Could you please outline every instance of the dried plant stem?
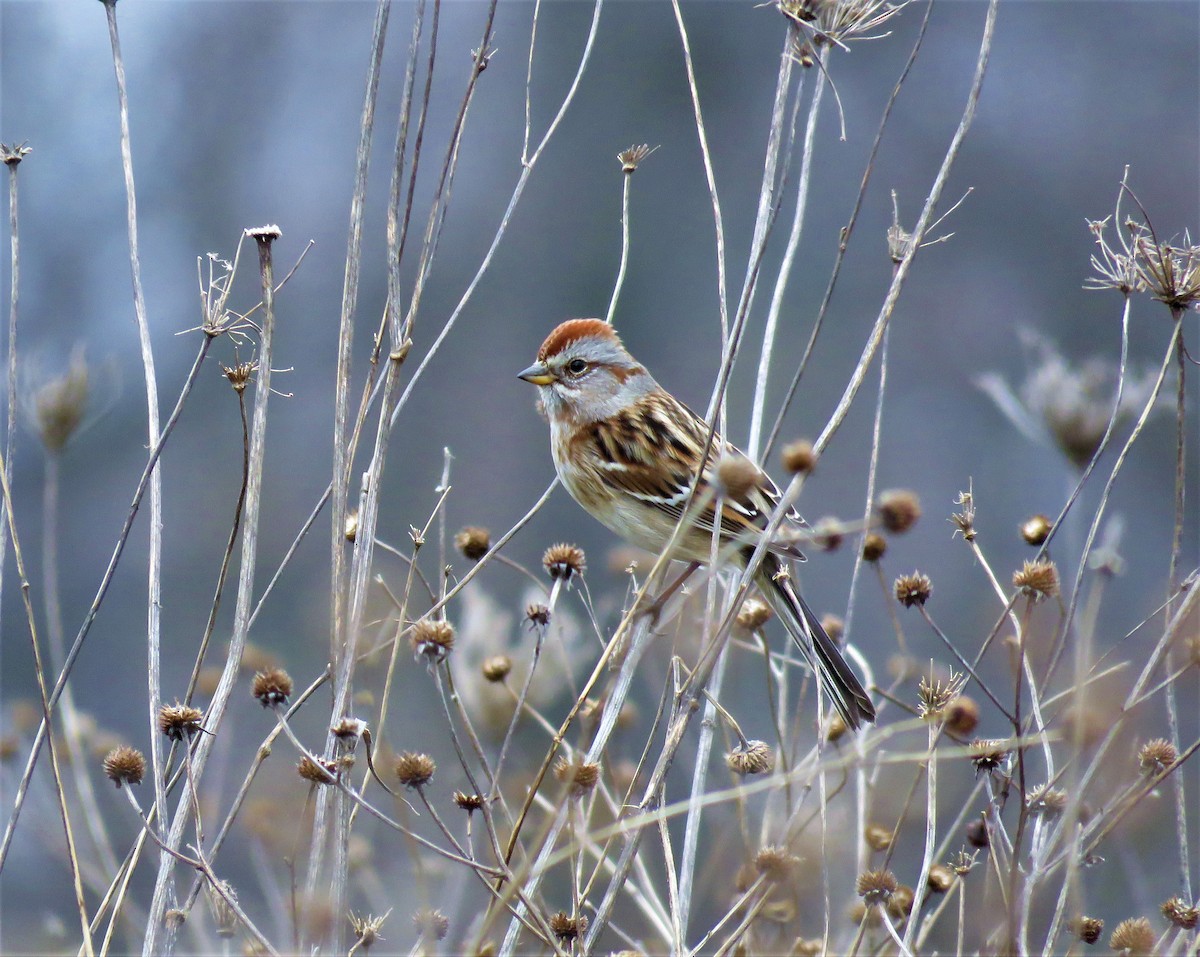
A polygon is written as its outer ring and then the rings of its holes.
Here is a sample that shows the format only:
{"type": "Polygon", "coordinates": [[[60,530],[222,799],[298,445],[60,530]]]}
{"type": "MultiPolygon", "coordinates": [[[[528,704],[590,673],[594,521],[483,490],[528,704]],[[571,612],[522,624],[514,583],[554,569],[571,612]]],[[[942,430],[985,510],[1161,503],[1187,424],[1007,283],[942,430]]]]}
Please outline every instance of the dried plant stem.
{"type": "Polygon", "coordinates": [[[624,283],[628,263],[629,243],[629,200],[632,177],[632,171],[624,171],[622,178],[622,198],[621,231],[622,238],[619,268],[606,314],[606,322],[612,325],[619,296],[624,283]]]}
{"type": "MultiPolygon", "coordinates": [[[[17,366],[18,349],[17,344],[20,280],[20,248],[18,168],[22,159],[19,155],[7,158],[10,253],[10,281],[9,318],[7,330],[7,352],[6,423],[4,445],[4,456],[7,469],[7,480],[11,485],[16,449],[17,366]]],[[[2,599],[9,542],[8,522],[5,512],[8,507],[7,500],[0,504],[0,599],[2,599]]],[[[22,148],[16,147],[19,154],[22,148]]]]}

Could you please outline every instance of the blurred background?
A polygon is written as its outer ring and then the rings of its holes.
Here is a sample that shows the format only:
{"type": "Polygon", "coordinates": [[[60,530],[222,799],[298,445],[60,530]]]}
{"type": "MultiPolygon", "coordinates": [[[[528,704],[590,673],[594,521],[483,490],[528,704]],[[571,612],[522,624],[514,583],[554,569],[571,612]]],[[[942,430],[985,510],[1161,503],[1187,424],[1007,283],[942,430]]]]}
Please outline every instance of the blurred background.
{"type": "MultiPolygon", "coordinates": [[[[957,493],[974,483],[981,543],[1002,578],[1031,554],[1017,528],[1032,513],[1056,515],[1079,471],[1054,445],[1018,431],[978,383],[996,372],[1015,390],[1057,351],[1071,363],[1119,357],[1121,296],[1083,289],[1094,244],[1085,223],[1112,214],[1124,168],[1159,237],[1179,241],[1200,213],[1200,14],[1194,4],[1003,4],[981,103],[941,205],[973,192],[934,235],[955,235],[919,253],[893,320],[878,486],[915,489],[926,518],[887,554],[889,576],[919,568],[934,579],[933,611],[947,632],[972,650],[992,626],[997,610],[985,580],[947,524],[957,493]]],[[[665,386],[700,411],[707,405],[720,351],[713,225],[676,25],[668,3],[613,2],[604,6],[593,56],[577,97],[536,169],[493,263],[415,392],[394,433],[380,534],[399,546],[429,517],[448,448],[453,457],[445,528],[482,524],[498,535],[524,514],[552,476],[547,436],[530,387],[515,377],[562,318],[604,314],[619,261],[622,174],[615,154],[635,142],[658,147],[632,179],[630,268],[615,321],[627,344],[665,386]]],[[[362,2],[123,2],[117,6],[128,75],[144,281],[165,415],[198,347],[197,257],[232,257],[243,228],[278,223],[277,276],[316,243],[277,300],[276,378],[266,460],[260,590],[330,480],[333,375],[350,196],[374,4],[362,2]]],[[[145,460],[145,399],[132,305],[113,70],[102,4],[0,2],[0,140],[33,148],[20,168],[21,303],[18,342],[26,423],[34,390],[82,348],[90,369],[86,425],[61,453],[60,547],[63,618],[69,641],[93,597],[145,460]]],[[[951,2],[934,8],[922,50],[895,106],[822,336],[782,437],[815,437],[835,407],[891,280],[885,242],[895,190],[903,225],[911,228],[961,115],[977,54],[985,4],[951,2]]],[[[164,693],[183,693],[209,603],[240,480],[241,432],[234,395],[210,361],[165,454],[164,693]]],[[[885,103],[915,40],[924,8],[915,4],[831,63],[847,136],[828,97],[818,127],[805,235],[783,313],[769,395],[770,422],[809,334],[885,103]]],[[[746,1],[683,4],[725,219],[731,291],[744,275],[784,25],[776,8],[746,1]]],[[[531,3],[504,2],[497,11],[493,56],[472,104],[442,244],[414,332],[411,374],[476,272],[519,176],[531,3]]],[[[1124,517],[1124,573],[1107,591],[1098,641],[1113,645],[1164,601],[1172,522],[1174,423],[1169,410],[1154,420],[1115,489],[1111,511],[1124,517]]],[[[145,512],[73,677],[77,701],[104,729],[145,749],[145,512]]],[[[259,618],[251,640],[306,685],[328,659],[328,528],[320,521],[259,618]]],[[[385,297],[385,208],[412,6],[395,5],[380,91],[355,342],[361,378],[385,297]]],[[[52,940],[57,920],[73,927],[66,871],[44,867],[44,843],[58,838],[49,803],[26,819],[0,886],[9,943],[52,940]]],[[[444,4],[415,226],[423,229],[432,184],[484,24],[484,4],[444,4]]],[[[588,550],[590,591],[617,606],[627,581],[614,539],[560,492],[509,546],[510,557],[536,568],[546,545],[568,539],[588,550]]],[[[862,514],[876,373],[798,503],[809,519],[862,514]]],[[[585,2],[543,4],[532,81],[532,139],[538,141],[571,82],[593,11],[585,2]]],[[[32,660],[9,556],[2,614],[0,694],[10,734],[23,735],[13,709],[34,695],[32,660]]],[[[39,595],[44,454],[28,428],[18,435],[13,496],[36,603],[39,595]]],[[[744,442],[768,292],[760,293],[729,394],[730,439],[744,442]]],[[[802,575],[817,611],[845,613],[853,555],[849,548],[812,557],[802,575]]],[[[1172,334],[1166,309],[1143,296],[1133,305],[1130,353],[1137,366],[1157,366],[1172,334]]],[[[884,602],[865,578],[851,638],[882,665],[894,648],[884,602]]],[[[521,581],[494,569],[481,586],[512,619],[493,640],[520,647],[521,581]]],[[[1070,578],[1101,484],[1093,480],[1054,554],[1070,578]]],[[[429,702],[418,691],[396,701],[397,746],[429,702]]],[[[231,305],[253,306],[258,282],[249,248],[231,305]]],[[[916,661],[946,657],[936,638],[913,625],[908,639],[916,661]]],[[[794,206],[793,175],[767,261],[777,266],[794,206]]],[[[254,722],[251,746],[269,726],[248,695],[235,699],[233,720],[254,722]]],[[[1197,565],[1195,510],[1184,533],[1184,570],[1197,565]]],[[[27,748],[3,766],[5,809],[27,748]]],[[[380,556],[379,573],[396,582],[404,567],[380,556]]],[[[1196,441],[1189,449],[1189,488],[1197,488],[1196,441]]],[[[222,340],[212,358],[232,364],[235,351],[222,340]]]]}

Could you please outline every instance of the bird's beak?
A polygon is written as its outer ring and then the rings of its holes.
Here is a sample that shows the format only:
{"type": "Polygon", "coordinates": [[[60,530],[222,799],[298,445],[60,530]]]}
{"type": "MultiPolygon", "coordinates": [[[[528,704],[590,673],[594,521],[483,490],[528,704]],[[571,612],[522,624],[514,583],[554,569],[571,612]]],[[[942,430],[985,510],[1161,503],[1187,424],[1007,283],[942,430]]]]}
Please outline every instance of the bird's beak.
{"type": "Polygon", "coordinates": [[[545,386],[550,384],[555,381],[555,377],[548,369],[544,363],[539,362],[532,365],[519,374],[518,378],[539,386],[545,386]]]}

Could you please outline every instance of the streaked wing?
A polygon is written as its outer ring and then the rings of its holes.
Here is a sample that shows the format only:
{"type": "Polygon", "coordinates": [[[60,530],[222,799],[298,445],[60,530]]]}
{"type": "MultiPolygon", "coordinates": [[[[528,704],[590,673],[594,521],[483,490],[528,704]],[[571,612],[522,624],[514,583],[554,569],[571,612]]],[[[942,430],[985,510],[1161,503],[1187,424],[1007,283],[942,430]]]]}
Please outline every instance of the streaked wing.
{"type": "MultiPolygon", "coordinates": [[[[614,491],[635,497],[677,521],[685,508],[708,433],[707,422],[664,392],[655,392],[633,410],[625,410],[604,421],[593,423],[587,430],[586,452],[597,478],[614,491]]],[[[780,499],[780,492],[768,475],[758,470],[758,481],[744,494],[723,498],[721,535],[751,543],[761,534],[780,499]]],[[[715,437],[701,472],[701,491],[713,484],[716,465],[723,450],[720,435],[715,437]]],[[[695,525],[704,532],[713,532],[715,502],[709,502],[696,516],[695,525]]],[[[797,558],[801,556],[794,546],[780,542],[772,550],[797,558]]],[[[789,510],[789,518],[796,523],[803,522],[794,510],[789,510]]],[[[743,454],[729,446],[729,454],[743,454]]]]}

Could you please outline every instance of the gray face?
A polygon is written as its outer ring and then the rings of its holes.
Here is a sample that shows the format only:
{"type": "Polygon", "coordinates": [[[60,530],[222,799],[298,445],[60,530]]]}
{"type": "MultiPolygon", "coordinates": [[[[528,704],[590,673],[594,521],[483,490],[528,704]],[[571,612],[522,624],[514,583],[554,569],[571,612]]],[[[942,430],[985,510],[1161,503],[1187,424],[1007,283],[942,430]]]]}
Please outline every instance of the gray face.
{"type": "Polygon", "coordinates": [[[655,388],[654,381],[617,341],[595,337],[585,337],[570,343],[563,350],[526,369],[520,377],[539,386],[539,400],[552,421],[558,416],[578,421],[594,421],[613,416],[637,397],[655,388]]]}

